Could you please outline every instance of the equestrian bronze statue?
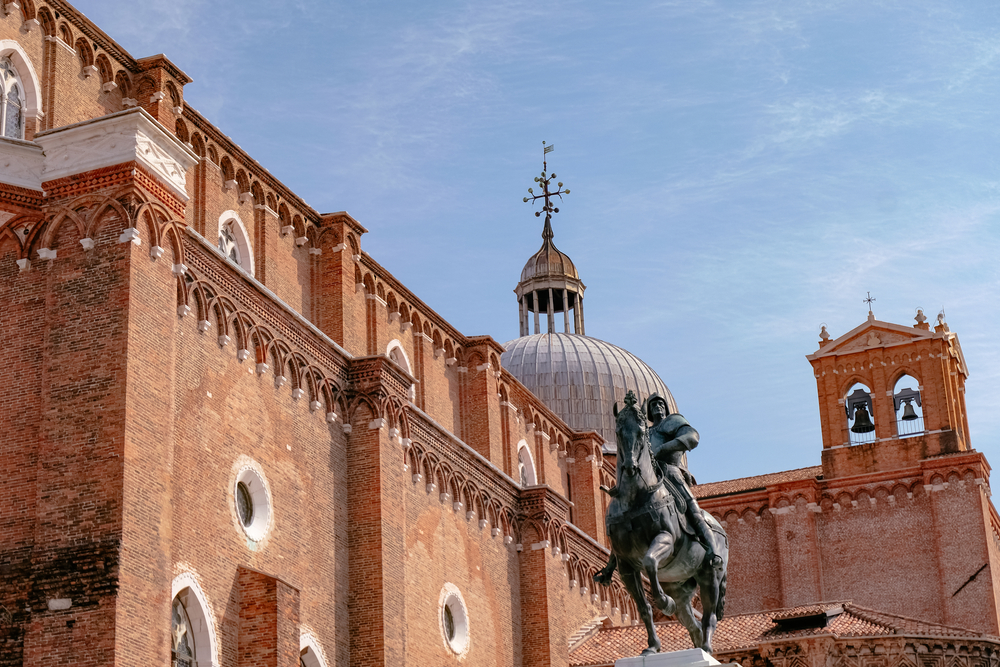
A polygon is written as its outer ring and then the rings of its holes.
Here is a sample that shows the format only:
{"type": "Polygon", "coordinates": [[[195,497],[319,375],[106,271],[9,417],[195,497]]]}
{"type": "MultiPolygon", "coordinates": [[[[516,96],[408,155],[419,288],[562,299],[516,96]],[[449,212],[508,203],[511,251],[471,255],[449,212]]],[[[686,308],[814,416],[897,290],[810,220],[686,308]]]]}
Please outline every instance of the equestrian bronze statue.
{"type": "Polygon", "coordinates": [[[723,617],[728,555],[728,539],[721,525],[709,514],[698,507],[689,487],[690,476],[684,465],[683,455],[698,444],[698,434],[680,414],[670,414],[665,400],[656,394],[648,398],[640,409],[634,392],[628,391],[621,410],[614,404],[617,443],[616,484],[612,489],[603,488],[612,498],[607,512],[606,523],[612,554],[607,566],[594,577],[597,583],[608,585],[616,568],[622,581],[635,601],[648,635],[648,646],[641,655],[658,653],[661,645],[654,628],[650,603],[644,595],[643,573],[649,579],[652,603],[666,615],[675,615],[688,631],[695,647],[712,653],[712,639],[717,622],[723,617]],[[691,602],[698,587],[703,610],[699,624],[691,602]]]}

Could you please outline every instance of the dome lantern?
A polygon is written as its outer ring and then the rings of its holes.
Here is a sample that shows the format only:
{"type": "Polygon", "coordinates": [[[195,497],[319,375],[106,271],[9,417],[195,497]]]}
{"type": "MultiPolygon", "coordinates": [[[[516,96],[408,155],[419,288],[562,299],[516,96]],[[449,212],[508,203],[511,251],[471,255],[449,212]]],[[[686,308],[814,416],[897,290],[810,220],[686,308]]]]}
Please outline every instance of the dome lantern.
{"type": "Polygon", "coordinates": [[[521,337],[532,334],[530,326],[533,314],[534,333],[556,333],[556,314],[563,313],[563,333],[585,334],[582,302],[585,288],[571,259],[555,247],[551,222],[552,214],[560,211],[553,203],[553,198],[571,192],[558,181],[553,191],[551,182],[556,179],[556,174],[547,174],[547,163],[544,156],[554,149],[554,145],[545,146],[543,141],[543,172],[533,180],[542,186],[542,193],[535,194],[533,188],[528,188],[529,195],[522,201],[533,202],[539,199],[545,200],[542,209],[534,214],[539,218],[544,210],[545,218],[542,234],[543,245],[528,261],[523,268],[520,281],[514,291],[518,299],[521,337]],[[546,315],[546,331],[541,331],[541,313],[546,315]],[[570,316],[573,310],[573,323],[571,329],[570,316]]]}

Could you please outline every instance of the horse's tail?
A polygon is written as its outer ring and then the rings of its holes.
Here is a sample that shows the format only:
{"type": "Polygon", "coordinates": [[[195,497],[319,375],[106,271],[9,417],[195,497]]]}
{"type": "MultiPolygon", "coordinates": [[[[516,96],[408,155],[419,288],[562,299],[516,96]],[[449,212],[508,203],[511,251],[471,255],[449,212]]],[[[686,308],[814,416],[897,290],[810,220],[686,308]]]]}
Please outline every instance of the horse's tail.
{"type": "Polygon", "coordinates": [[[727,584],[727,573],[724,571],[721,579],[719,583],[719,589],[715,612],[716,612],[716,621],[723,619],[727,584]]]}

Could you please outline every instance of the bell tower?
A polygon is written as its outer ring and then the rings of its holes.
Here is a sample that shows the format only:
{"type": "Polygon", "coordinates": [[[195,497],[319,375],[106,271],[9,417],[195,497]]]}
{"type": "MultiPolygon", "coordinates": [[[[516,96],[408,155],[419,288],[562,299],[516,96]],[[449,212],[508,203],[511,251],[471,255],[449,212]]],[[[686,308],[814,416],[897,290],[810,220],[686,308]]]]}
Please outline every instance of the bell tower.
{"type": "Polygon", "coordinates": [[[878,321],[870,310],[866,322],[833,341],[823,326],[818,350],[807,357],[813,368],[817,383],[823,441],[822,463],[824,479],[900,469],[914,466],[921,460],[941,454],[970,450],[964,391],[968,371],[957,335],[950,331],[942,312],[933,330],[920,310],[914,326],[910,327],[878,321]]]}

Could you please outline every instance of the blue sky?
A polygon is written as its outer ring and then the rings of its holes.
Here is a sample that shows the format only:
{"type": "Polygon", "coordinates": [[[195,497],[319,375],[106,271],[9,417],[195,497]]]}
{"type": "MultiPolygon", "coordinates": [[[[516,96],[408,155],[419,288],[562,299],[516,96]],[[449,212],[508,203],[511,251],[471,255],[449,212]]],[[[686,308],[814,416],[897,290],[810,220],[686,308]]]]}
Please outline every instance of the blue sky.
{"type": "Polygon", "coordinates": [[[517,335],[516,282],[524,262],[540,246],[541,223],[521,199],[540,168],[542,139],[557,145],[548,164],[572,190],[554,220],[555,244],[574,259],[587,286],[587,334],[616,343],[643,358],[663,377],[703,440],[689,462],[701,482],[818,464],[821,444],[814,377],[804,355],[815,352],[821,322],[837,337],[865,320],[868,290],[878,319],[910,325],[918,305],[932,318],[944,306],[971,368],[967,391],[972,444],[1000,465],[998,259],[1000,250],[1000,6],[987,2],[778,2],[451,2],[225,2],[197,0],[114,2],[79,0],[74,4],[137,58],[163,52],[195,80],[184,91],[188,101],[320,212],[347,210],[369,229],[362,246],[463,332],[508,340],[517,335]]]}

